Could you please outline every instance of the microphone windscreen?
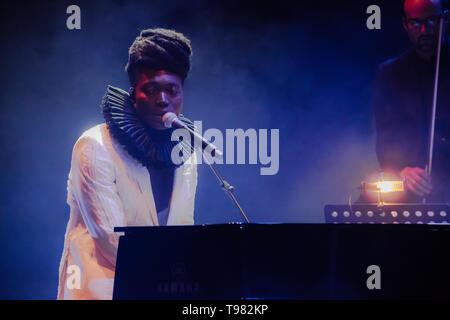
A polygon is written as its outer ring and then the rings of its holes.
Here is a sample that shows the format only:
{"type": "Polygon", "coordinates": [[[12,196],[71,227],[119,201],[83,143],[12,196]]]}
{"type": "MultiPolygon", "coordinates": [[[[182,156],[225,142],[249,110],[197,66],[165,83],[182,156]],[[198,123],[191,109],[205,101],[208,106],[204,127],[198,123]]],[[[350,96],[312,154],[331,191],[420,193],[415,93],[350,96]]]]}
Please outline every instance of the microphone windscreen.
{"type": "Polygon", "coordinates": [[[177,118],[177,117],[174,113],[170,112],[166,112],[162,117],[162,120],[166,128],[171,128],[173,123],[177,118]]]}

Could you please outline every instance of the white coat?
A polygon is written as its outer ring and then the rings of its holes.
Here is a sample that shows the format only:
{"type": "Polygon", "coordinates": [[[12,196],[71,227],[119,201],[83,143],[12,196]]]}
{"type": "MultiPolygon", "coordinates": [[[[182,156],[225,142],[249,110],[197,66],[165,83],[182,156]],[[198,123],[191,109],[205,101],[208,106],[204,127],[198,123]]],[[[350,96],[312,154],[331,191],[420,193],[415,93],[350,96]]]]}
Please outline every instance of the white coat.
{"type": "MultiPolygon", "coordinates": [[[[146,167],[129,155],[123,147],[111,136],[106,124],[100,124],[84,132],[74,146],[70,171],[67,184],[67,202],[70,207],[70,215],[65,236],[64,247],[59,270],[59,278],[58,299],[112,299],[114,275],[119,235],[113,231],[116,226],[158,226],[158,220],[149,173],[146,167]]],[[[170,201],[167,225],[194,225],[194,202],[197,183],[197,170],[195,160],[195,152],[188,160],[175,170],[172,196],[170,201]]]]}

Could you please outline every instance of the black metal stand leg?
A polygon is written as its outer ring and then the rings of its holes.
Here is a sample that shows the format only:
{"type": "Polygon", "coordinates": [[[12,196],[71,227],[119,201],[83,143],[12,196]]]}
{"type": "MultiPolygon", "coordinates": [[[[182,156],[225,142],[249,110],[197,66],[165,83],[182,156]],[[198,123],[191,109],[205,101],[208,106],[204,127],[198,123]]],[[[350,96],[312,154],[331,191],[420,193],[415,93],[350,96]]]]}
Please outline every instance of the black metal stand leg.
{"type": "Polygon", "coordinates": [[[230,198],[237,207],[242,215],[245,219],[247,223],[251,223],[250,222],[242,208],[238,202],[233,192],[234,191],[234,187],[224,180],[216,169],[213,165],[213,164],[208,163],[209,166],[219,181],[221,187],[230,198]]]}

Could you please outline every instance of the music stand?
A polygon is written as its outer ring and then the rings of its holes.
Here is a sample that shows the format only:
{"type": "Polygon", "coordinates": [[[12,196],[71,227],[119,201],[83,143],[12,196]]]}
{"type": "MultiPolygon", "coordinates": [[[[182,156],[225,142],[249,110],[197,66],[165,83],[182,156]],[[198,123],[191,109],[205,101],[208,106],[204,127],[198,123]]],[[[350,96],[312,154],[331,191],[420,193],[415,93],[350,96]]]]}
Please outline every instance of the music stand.
{"type": "Polygon", "coordinates": [[[324,209],[325,219],[325,223],[341,224],[339,223],[374,224],[446,224],[450,223],[450,206],[447,204],[431,204],[407,203],[385,204],[381,206],[373,203],[371,204],[339,205],[331,204],[325,205],[324,209]]]}

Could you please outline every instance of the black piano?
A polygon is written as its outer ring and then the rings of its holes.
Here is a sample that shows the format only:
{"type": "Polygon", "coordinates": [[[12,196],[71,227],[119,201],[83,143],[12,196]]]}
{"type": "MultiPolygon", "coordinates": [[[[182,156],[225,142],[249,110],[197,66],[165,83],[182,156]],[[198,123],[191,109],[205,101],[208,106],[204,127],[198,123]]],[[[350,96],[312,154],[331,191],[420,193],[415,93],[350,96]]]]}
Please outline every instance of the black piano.
{"type": "Polygon", "coordinates": [[[188,300],[197,299],[219,300],[226,299],[450,299],[450,225],[404,224],[233,224],[185,226],[149,227],[121,227],[114,230],[123,233],[120,237],[116,268],[113,299],[184,299],[188,300]]]}

